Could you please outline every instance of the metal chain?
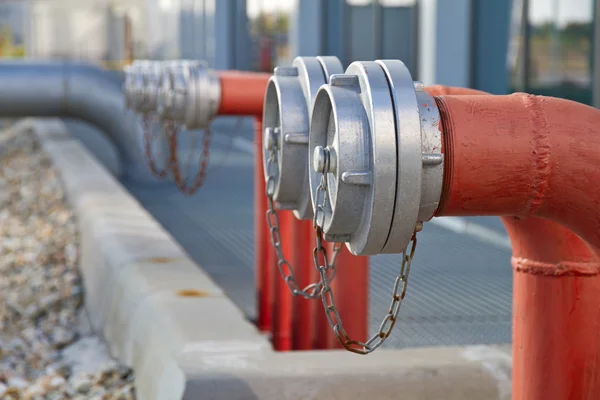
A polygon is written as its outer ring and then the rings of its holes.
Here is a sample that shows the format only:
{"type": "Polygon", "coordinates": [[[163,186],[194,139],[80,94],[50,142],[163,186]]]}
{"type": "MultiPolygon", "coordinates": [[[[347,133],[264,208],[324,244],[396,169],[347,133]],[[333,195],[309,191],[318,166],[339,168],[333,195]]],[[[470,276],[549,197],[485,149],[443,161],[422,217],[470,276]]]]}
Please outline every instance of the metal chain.
{"type": "Polygon", "coordinates": [[[168,163],[168,158],[166,165],[162,168],[158,167],[155,158],[152,153],[152,143],[155,138],[151,133],[152,128],[151,124],[156,118],[154,113],[147,112],[142,114],[144,143],[146,156],[148,163],[149,168],[152,174],[160,179],[166,178],[169,166],[168,163]]]}
{"type": "Polygon", "coordinates": [[[331,264],[328,263],[326,257],[325,259],[328,266],[329,276],[321,277],[320,282],[311,283],[301,290],[296,280],[290,263],[284,256],[282,248],[279,219],[273,200],[275,181],[275,175],[271,173],[273,167],[277,165],[277,157],[275,149],[271,149],[267,163],[267,174],[266,191],[268,203],[267,220],[268,226],[270,231],[271,241],[277,256],[277,266],[281,275],[291,292],[295,296],[301,296],[307,299],[315,299],[319,297],[323,284],[323,278],[327,285],[334,279],[336,270],[335,267],[335,261],[341,248],[341,243],[335,243],[334,246],[331,264]]]}
{"type": "Polygon", "coordinates": [[[385,340],[389,337],[397,320],[401,305],[406,293],[408,278],[417,243],[416,230],[413,234],[409,244],[410,249],[407,253],[408,247],[402,254],[402,262],[400,271],[394,282],[391,303],[387,313],[383,319],[377,332],[365,342],[354,340],[349,337],[343,326],[341,318],[335,304],[334,294],[327,278],[330,267],[327,262],[327,251],[323,244],[323,233],[321,228],[322,224],[319,220],[320,216],[324,216],[324,206],[327,193],[327,185],[326,174],[323,174],[317,190],[315,215],[313,221],[316,232],[316,246],[313,251],[315,266],[319,272],[322,289],[321,296],[326,316],[337,338],[346,350],[357,354],[366,355],[372,352],[382,345],[385,340]],[[324,260],[324,265],[320,265],[318,257],[320,253],[324,260]]]}
{"type": "MultiPolygon", "coordinates": [[[[188,184],[186,177],[182,174],[182,170],[179,165],[178,154],[178,139],[179,129],[173,120],[166,120],[165,127],[169,139],[170,151],[170,156],[169,165],[175,182],[181,192],[187,195],[192,195],[203,186],[208,168],[210,152],[209,152],[212,136],[212,131],[210,127],[203,130],[202,151],[200,157],[199,169],[194,178],[192,183],[188,184]]],[[[191,163],[191,160],[188,160],[188,167],[191,163]]]]}

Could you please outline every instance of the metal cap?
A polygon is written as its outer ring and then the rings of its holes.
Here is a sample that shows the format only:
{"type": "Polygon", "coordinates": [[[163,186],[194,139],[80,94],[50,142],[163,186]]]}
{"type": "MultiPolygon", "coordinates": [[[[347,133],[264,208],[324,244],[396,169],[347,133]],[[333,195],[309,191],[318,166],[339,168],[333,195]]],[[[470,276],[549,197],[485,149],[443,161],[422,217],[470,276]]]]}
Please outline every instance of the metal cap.
{"type": "Polygon", "coordinates": [[[154,61],[145,65],[142,73],[144,84],[140,103],[139,107],[139,111],[144,113],[156,111],[158,104],[159,81],[162,72],[163,62],[159,61],[154,61]]]}
{"type": "Polygon", "coordinates": [[[131,65],[125,68],[125,82],[124,86],[125,92],[125,98],[127,107],[135,111],[139,111],[142,95],[144,89],[143,72],[146,66],[151,62],[146,60],[135,60],[131,65]]]}
{"type": "Polygon", "coordinates": [[[180,60],[182,61],[172,62],[163,68],[159,85],[158,108],[161,119],[170,119],[188,129],[198,129],[207,127],[215,117],[220,99],[220,82],[215,72],[199,61],[180,60]]]}
{"type": "Polygon", "coordinates": [[[297,57],[293,62],[292,67],[277,67],[268,83],[265,99],[263,117],[264,131],[263,148],[265,177],[274,176],[273,197],[279,208],[293,210],[295,216],[300,219],[312,219],[313,213],[308,176],[308,144],[310,125],[310,116],[314,98],[320,86],[328,82],[331,74],[342,73],[343,69],[339,60],[335,57],[297,57]],[[267,170],[270,152],[275,150],[277,161],[271,171],[267,170]]]}
{"type": "Polygon", "coordinates": [[[165,61],[161,70],[158,87],[157,110],[159,118],[164,121],[167,120],[175,120],[176,116],[175,109],[175,89],[176,81],[180,80],[186,60],[172,60],[170,61],[165,61]]]}
{"type": "Polygon", "coordinates": [[[130,65],[126,65],[123,70],[124,72],[124,79],[123,88],[125,96],[126,107],[129,109],[133,109],[133,80],[134,70],[133,66],[135,62],[130,65]]]}
{"type": "Polygon", "coordinates": [[[406,248],[418,223],[431,218],[439,200],[443,173],[438,110],[432,97],[422,91],[422,85],[415,85],[407,68],[398,59],[372,62],[356,62],[350,65],[344,74],[332,76],[330,84],[319,89],[312,114],[309,145],[311,195],[314,203],[321,177],[325,174],[328,188],[322,215],[318,220],[328,241],[345,242],[352,253],[358,255],[373,255],[381,253],[400,253],[406,248]]]}
{"type": "Polygon", "coordinates": [[[210,123],[216,116],[221,96],[221,89],[219,77],[215,71],[209,68],[206,63],[201,62],[197,62],[192,64],[188,64],[188,68],[186,76],[188,80],[186,85],[185,100],[183,106],[183,123],[187,129],[199,129],[208,127],[210,123]]]}

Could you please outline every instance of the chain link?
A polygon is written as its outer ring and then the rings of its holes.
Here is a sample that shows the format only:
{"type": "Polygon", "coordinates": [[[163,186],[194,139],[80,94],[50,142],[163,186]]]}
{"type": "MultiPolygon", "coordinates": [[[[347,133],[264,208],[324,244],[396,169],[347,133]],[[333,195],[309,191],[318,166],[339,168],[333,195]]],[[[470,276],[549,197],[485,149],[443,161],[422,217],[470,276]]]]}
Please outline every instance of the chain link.
{"type": "MultiPolygon", "coordinates": [[[[321,278],[319,282],[311,283],[301,290],[298,284],[291,265],[285,257],[283,253],[281,239],[279,220],[278,214],[273,200],[275,181],[275,175],[271,173],[273,169],[277,164],[277,155],[276,150],[271,149],[267,162],[267,174],[266,191],[268,204],[267,219],[268,226],[270,231],[271,241],[277,256],[277,266],[281,275],[294,296],[300,296],[306,299],[315,299],[319,297],[323,286],[323,279],[328,285],[334,279],[336,270],[335,267],[335,261],[341,248],[341,243],[334,243],[331,265],[327,261],[329,275],[321,278]]],[[[326,252],[321,241],[321,245],[326,258],[326,252]]],[[[313,250],[313,255],[317,258],[317,253],[313,250]]]]}
{"type": "Polygon", "coordinates": [[[327,319],[339,341],[346,350],[357,354],[366,355],[372,352],[382,345],[385,340],[389,337],[397,320],[401,305],[406,293],[408,278],[417,243],[416,230],[413,234],[409,246],[402,254],[402,261],[400,271],[394,282],[392,300],[387,313],[383,319],[377,332],[365,342],[354,340],[350,338],[345,330],[339,313],[335,304],[334,294],[327,278],[330,267],[327,261],[327,251],[322,242],[323,233],[321,227],[324,223],[318,219],[324,217],[324,207],[327,194],[327,185],[326,174],[323,174],[317,190],[315,213],[313,222],[316,232],[316,246],[314,250],[314,258],[315,266],[319,272],[322,289],[320,293],[327,319]],[[320,265],[318,258],[319,252],[325,261],[320,265]]]}
{"type": "Polygon", "coordinates": [[[166,178],[169,166],[168,163],[168,158],[166,165],[162,168],[157,165],[156,160],[152,152],[152,143],[156,137],[152,133],[152,124],[156,119],[155,114],[150,112],[146,112],[142,114],[144,144],[146,156],[148,163],[149,168],[152,174],[160,179],[166,178]]]}
{"type": "Polygon", "coordinates": [[[203,130],[202,138],[202,151],[200,155],[200,159],[199,168],[194,178],[189,185],[186,174],[182,173],[185,169],[187,172],[192,161],[191,157],[193,150],[196,146],[190,146],[192,149],[186,167],[182,170],[179,164],[178,149],[179,128],[174,121],[169,119],[165,123],[165,128],[169,142],[170,153],[169,162],[169,166],[176,184],[182,193],[189,195],[193,194],[202,187],[205,181],[208,168],[210,152],[209,153],[212,136],[212,131],[210,127],[203,130]]]}
{"type": "Polygon", "coordinates": [[[275,175],[272,170],[277,166],[277,157],[275,149],[270,149],[266,167],[267,174],[266,191],[268,202],[267,220],[271,235],[271,240],[277,255],[279,271],[290,290],[293,294],[309,299],[321,297],[327,319],[337,338],[346,350],[357,354],[366,355],[379,348],[390,335],[397,321],[402,302],[406,294],[409,272],[417,245],[416,230],[413,234],[407,248],[402,254],[402,261],[399,273],[394,282],[391,302],[387,312],[383,319],[377,332],[364,342],[351,339],[345,330],[338,310],[335,303],[334,293],[330,285],[336,273],[335,261],[343,243],[334,243],[332,255],[330,263],[327,249],[324,243],[322,227],[324,223],[325,213],[325,203],[328,195],[326,173],[322,174],[320,183],[316,191],[315,208],[313,220],[313,224],[316,234],[316,245],[313,250],[313,263],[319,274],[319,282],[313,283],[301,290],[298,285],[289,262],[284,256],[281,246],[281,239],[278,214],[275,208],[273,199],[275,184],[275,175]]]}

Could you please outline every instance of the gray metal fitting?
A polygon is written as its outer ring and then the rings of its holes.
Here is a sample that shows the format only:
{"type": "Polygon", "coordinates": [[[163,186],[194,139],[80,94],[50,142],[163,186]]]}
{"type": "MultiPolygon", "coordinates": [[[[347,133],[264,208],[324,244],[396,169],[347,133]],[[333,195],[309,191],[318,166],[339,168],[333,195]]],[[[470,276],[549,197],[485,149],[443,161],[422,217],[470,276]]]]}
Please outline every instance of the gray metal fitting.
{"type": "Polygon", "coordinates": [[[160,73],[157,103],[157,113],[161,121],[172,120],[172,121],[177,120],[178,113],[176,111],[177,106],[181,107],[180,105],[176,104],[181,96],[176,96],[176,87],[180,90],[184,79],[186,60],[172,60],[164,62],[160,73]]]}
{"type": "Polygon", "coordinates": [[[142,92],[144,88],[143,71],[150,61],[144,60],[136,60],[129,66],[125,67],[125,78],[124,87],[126,104],[128,108],[135,111],[139,111],[138,109],[140,104],[142,92]]]}
{"type": "Polygon", "coordinates": [[[130,65],[126,65],[123,70],[124,74],[124,78],[123,89],[125,96],[126,108],[132,111],[133,107],[133,95],[134,67],[135,61],[130,65]]]}
{"type": "Polygon", "coordinates": [[[343,72],[342,63],[335,57],[297,57],[293,62],[292,67],[277,67],[268,83],[265,97],[263,117],[264,134],[263,147],[265,180],[270,176],[274,177],[273,198],[279,208],[292,210],[297,219],[312,219],[313,215],[308,174],[308,143],[310,127],[310,117],[315,96],[320,86],[327,83],[331,74],[339,74],[343,72]],[[276,164],[267,162],[272,151],[276,152],[276,164]],[[267,169],[271,164],[271,171],[267,169]]]}
{"type": "Polygon", "coordinates": [[[170,119],[188,129],[195,129],[206,128],[215,117],[220,99],[220,82],[216,73],[200,61],[179,60],[168,64],[163,70],[161,76],[159,94],[159,114],[162,119],[170,119]]]}
{"type": "Polygon", "coordinates": [[[184,124],[187,129],[200,129],[208,127],[210,123],[216,116],[221,98],[221,89],[219,77],[216,72],[208,67],[205,63],[198,62],[188,65],[187,76],[188,81],[185,88],[185,97],[182,123],[184,124]]]}
{"type": "Polygon", "coordinates": [[[143,65],[142,71],[143,85],[143,89],[141,92],[141,98],[138,105],[137,111],[144,113],[152,112],[157,110],[158,105],[159,83],[163,65],[163,61],[152,61],[143,65]]]}
{"type": "Polygon", "coordinates": [[[406,249],[417,226],[432,217],[437,207],[441,193],[443,174],[443,156],[441,150],[440,117],[434,98],[425,92],[421,83],[414,82],[406,66],[400,60],[379,60],[372,62],[353,62],[344,74],[332,76],[329,84],[322,87],[316,95],[311,121],[309,144],[310,186],[313,206],[322,175],[326,175],[327,191],[323,206],[324,214],[320,221],[327,241],[344,242],[354,255],[373,255],[381,253],[401,253],[406,249]]]}

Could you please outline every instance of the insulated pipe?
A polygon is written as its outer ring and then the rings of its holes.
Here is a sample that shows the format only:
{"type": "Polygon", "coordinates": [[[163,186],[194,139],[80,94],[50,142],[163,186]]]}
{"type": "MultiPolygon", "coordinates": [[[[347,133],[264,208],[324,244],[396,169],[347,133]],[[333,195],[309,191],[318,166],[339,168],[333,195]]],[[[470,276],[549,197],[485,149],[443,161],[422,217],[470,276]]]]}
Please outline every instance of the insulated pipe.
{"type": "Polygon", "coordinates": [[[513,399],[595,399],[600,398],[600,232],[600,215],[598,209],[600,202],[600,174],[596,168],[600,155],[600,140],[596,132],[600,117],[596,109],[570,101],[522,94],[508,96],[444,96],[436,98],[440,111],[446,163],[443,192],[437,215],[501,215],[513,245],[514,290],[513,311],[513,399]]]}
{"type": "Polygon", "coordinates": [[[88,64],[69,62],[4,62],[0,63],[0,117],[52,117],[75,118],[91,123],[104,132],[114,145],[121,159],[122,172],[138,179],[150,179],[150,174],[145,170],[141,127],[138,119],[132,113],[127,113],[121,79],[113,73],[88,64]]]}

